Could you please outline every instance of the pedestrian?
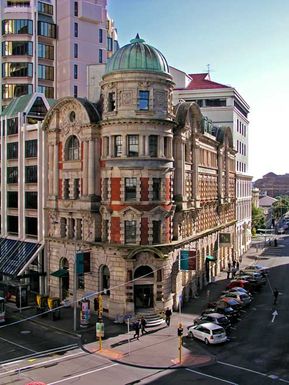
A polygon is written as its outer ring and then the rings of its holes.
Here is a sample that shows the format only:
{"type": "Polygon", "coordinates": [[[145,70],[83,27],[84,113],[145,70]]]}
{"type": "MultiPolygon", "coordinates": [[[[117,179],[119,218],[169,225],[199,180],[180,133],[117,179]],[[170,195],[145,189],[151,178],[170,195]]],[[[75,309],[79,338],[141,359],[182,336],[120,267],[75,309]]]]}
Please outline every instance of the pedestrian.
{"type": "Polygon", "coordinates": [[[233,260],[233,268],[237,267],[236,266],[236,262],[237,261],[233,260]]]}
{"type": "Polygon", "coordinates": [[[227,270],[227,279],[231,278],[230,277],[231,270],[229,267],[227,270]]]}
{"type": "Polygon", "coordinates": [[[236,274],[237,269],[235,268],[237,267],[233,267],[232,270],[232,278],[234,278],[236,274]]]}
{"type": "Polygon", "coordinates": [[[236,267],[238,271],[240,266],[239,262],[240,261],[237,261],[236,266],[236,267]]]}
{"type": "Polygon", "coordinates": [[[136,320],[133,325],[133,328],[135,332],[133,338],[137,338],[137,340],[139,340],[140,324],[139,320],[136,320]]]}
{"type": "Polygon", "coordinates": [[[166,311],[165,312],[165,319],[167,326],[170,326],[170,320],[172,313],[172,311],[167,307],[166,311]]]}
{"type": "Polygon", "coordinates": [[[144,335],[142,334],[147,333],[147,331],[145,329],[147,323],[144,317],[142,315],[140,323],[141,325],[141,335],[144,335]]]}
{"type": "Polygon", "coordinates": [[[228,265],[228,270],[231,270],[231,262],[229,260],[228,265]]]}
{"type": "Polygon", "coordinates": [[[274,300],[274,305],[278,304],[277,303],[277,300],[279,293],[278,289],[276,288],[275,287],[273,292],[274,300]]]}

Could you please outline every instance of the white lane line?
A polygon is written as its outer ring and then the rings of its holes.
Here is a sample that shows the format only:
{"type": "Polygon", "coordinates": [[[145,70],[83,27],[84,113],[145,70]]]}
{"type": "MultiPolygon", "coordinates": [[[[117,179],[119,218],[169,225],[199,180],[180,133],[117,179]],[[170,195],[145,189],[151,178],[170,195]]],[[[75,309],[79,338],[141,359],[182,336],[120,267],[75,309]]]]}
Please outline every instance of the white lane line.
{"type": "MultiPolygon", "coordinates": [[[[227,363],[219,361],[216,361],[217,363],[228,366],[236,368],[242,370],[257,374],[265,377],[269,377],[269,375],[265,373],[260,372],[243,367],[232,364],[227,363]]],[[[284,382],[289,383],[289,381],[279,378],[278,379],[278,380],[284,382]]]]}
{"type": "Polygon", "coordinates": [[[46,384],[49,385],[53,385],[61,383],[68,381],[71,381],[73,379],[78,378],[94,373],[111,368],[111,367],[119,365],[119,364],[116,363],[102,368],[97,369],[83,373],[63,379],[53,382],[46,384]]]}
{"type": "Polygon", "coordinates": [[[0,339],[8,343],[21,348],[27,350],[31,352],[36,353],[36,351],[29,348],[25,347],[21,345],[5,339],[1,337],[0,338],[0,339]]]}
{"type": "MultiPolygon", "coordinates": [[[[229,381],[225,380],[221,378],[216,377],[211,375],[205,374],[201,372],[187,368],[185,370],[189,371],[193,373],[198,374],[202,376],[204,376],[214,379],[233,385],[237,385],[239,384],[229,381]]],[[[47,385],[51,385],[53,384],[49,384],[47,385]]]]}
{"type": "MultiPolygon", "coordinates": [[[[88,354],[82,351],[77,353],[61,357],[59,357],[52,359],[44,361],[21,367],[18,367],[10,370],[3,373],[0,373],[0,377],[6,376],[8,374],[18,373],[22,371],[23,370],[31,369],[43,366],[50,363],[64,361],[64,360],[74,358],[81,355],[88,354]]],[[[8,364],[3,364],[2,366],[4,367],[10,365],[8,364]]],[[[14,365],[17,362],[13,362],[14,365]]],[[[22,361],[17,361],[20,362],[22,361]]]]}

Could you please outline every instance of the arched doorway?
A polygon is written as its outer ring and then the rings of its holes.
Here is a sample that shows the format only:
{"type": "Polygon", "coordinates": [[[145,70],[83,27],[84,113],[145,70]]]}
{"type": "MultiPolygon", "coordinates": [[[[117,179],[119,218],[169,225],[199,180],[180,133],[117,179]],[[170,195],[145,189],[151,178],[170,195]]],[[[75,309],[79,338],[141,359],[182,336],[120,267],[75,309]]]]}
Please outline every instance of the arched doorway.
{"type": "Polygon", "coordinates": [[[143,266],[137,268],[134,273],[134,279],[137,281],[134,281],[134,300],[135,308],[149,308],[154,307],[154,273],[150,266],[143,266]]]}
{"type": "Polygon", "coordinates": [[[67,258],[62,258],[60,261],[60,269],[67,270],[67,274],[63,274],[61,278],[60,279],[60,296],[61,300],[67,298],[69,290],[69,264],[67,258]]]}

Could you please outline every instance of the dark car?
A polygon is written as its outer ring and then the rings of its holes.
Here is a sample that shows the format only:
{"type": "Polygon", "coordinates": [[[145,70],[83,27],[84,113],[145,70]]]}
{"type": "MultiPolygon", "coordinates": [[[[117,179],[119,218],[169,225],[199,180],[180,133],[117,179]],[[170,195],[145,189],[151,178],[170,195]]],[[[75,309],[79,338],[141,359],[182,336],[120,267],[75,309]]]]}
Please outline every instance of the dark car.
{"type": "Polygon", "coordinates": [[[235,300],[235,299],[225,297],[227,298],[221,298],[215,303],[215,307],[216,306],[220,308],[230,307],[238,313],[240,312],[242,306],[241,306],[240,302],[235,300]]]}
{"type": "Polygon", "coordinates": [[[194,324],[200,324],[208,322],[211,322],[223,327],[226,331],[230,329],[231,325],[230,320],[224,314],[216,313],[209,313],[211,314],[206,314],[194,320],[194,324]]]}
{"type": "Polygon", "coordinates": [[[254,286],[248,281],[242,278],[237,279],[236,277],[235,279],[230,282],[226,287],[226,290],[228,290],[235,287],[241,287],[245,289],[250,292],[253,292],[254,290],[254,286]]]}
{"type": "Polygon", "coordinates": [[[237,321],[239,315],[237,311],[230,307],[229,306],[227,307],[210,306],[202,312],[202,316],[205,315],[207,315],[213,313],[217,313],[225,315],[230,321],[230,322],[234,322],[237,321]]]}

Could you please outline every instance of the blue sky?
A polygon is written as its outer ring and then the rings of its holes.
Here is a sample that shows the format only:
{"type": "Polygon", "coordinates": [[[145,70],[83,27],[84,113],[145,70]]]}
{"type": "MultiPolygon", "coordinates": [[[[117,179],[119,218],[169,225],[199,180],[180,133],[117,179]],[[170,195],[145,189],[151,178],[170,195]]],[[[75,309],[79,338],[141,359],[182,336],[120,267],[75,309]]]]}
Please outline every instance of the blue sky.
{"type": "Polygon", "coordinates": [[[289,173],[289,160],[285,156],[289,151],[289,124],[286,113],[289,109],[289,0],[122,0],[108,0],[109,15],[115,20],[118,31],[120,46],[125,45],[138,33],[149,44],[159,49],[165,56],[169,64],[188,73],[206,72],[207,64],[210,64],[212,80],[235,87],[250,106],[249,147],[249,171],[254,180],[271,171],[280,174],[289,173]]]}

